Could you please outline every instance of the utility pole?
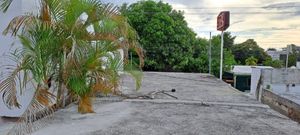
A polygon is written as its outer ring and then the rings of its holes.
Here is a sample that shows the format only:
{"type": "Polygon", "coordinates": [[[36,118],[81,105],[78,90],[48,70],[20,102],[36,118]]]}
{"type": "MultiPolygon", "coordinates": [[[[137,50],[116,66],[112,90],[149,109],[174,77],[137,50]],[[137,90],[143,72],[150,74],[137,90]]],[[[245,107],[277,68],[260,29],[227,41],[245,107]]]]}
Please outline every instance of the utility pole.
{"type": "Polygon", "coordinates": [[[212,43],[211,39],[212,41],[211,36],[211,31],[210,33],[209,46],[209,74],[211,74],[211,60],[212,62],[211,58],[212,60],[211,55],[211,43],[212,43]]]}
{"type": "Polygon", "coordinates": [[[224,39],[223,40],[224,36],[224,31],[222,31],[221,36],[221,53],[219,54],[221,54],[220,58],[221,56],[220,61],[220,80],[222,80],[223,64],[223,53],[224,39]]]}
{"type": "Polygon", "coordinates": [[[288,67],[289,54],[289,50],[290,51],[289,45],[287,45],[287,47],[286,52],[287,50],[286,56],[287,54],[286,61],[286,71],[288,67]]]}
{"type": "Polygon", "coordinates": [[[286,92],[289,92],[289,87],[288,74],[289,76],[288,71],[288,61],[289,57],[290,47],[291,46],[287,45],[287,50],[286,48],[287,53],[285,54],[287,54],[286,61],[286,67],[284,77],[285,75],[284,80],[285,78],[286,88],[286,92]]]}

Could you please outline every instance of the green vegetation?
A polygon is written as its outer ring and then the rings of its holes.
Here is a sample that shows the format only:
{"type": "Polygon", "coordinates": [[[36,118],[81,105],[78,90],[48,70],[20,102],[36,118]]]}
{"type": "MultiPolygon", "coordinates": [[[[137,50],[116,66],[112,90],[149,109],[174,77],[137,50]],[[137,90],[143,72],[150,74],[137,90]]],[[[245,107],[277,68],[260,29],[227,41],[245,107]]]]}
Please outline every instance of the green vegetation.
{"type": "Polygon", "coordinates": [[[145,58],[145,63],[144,70],[153,71],[182,71],[187,66],[189,62],[189,58],[191,58],[193,53],[193,48],[192,48],[196,41],[196,34],[187,26],[187,22],[185,21],[183,16],[183,12],[172,10],[171,6],[162,2],[146,1],[140,1],[129,6],[123,5],[121,9],[122,9],[123,15],[127,16],[131,25],[135,28],[139,35],[140,39],[140,43],[145,50],[147,55],[145,58]]]}
{"type": "MultiPolygon", "coordinates": [[[[134,3],[130,5],[124,4],[121,7],[122,14],[128,18],[129,22],[136,30],[140,38],[139,41],[146,52],[145,59],[145,65],[144,70],[149,71],[164,71],[187,72],[197,72],[208,73],[209,57],[208,51],[209,47],[209,40],[202,38],[197,38],[195,33],[188,27],[187,23],[184,19],[183,12],[174,10],[170,5],[162,2],[156,2],[152,0],[147,0],[134,3]]],[[[257,42],[253,39],[249,39],[244,42],[239,44],[235,44],[235,36],[232,36],[230,32],[224,32],[224,71],[230,70],[231,66],[236,64],[247,65],[269,65],[279,67],[281,63],[277,61],[269,62],[270,58],[262,48],[258,46],[257,42]]],[[[212,72],[215,76],[219,74],[220,56],[220,35],[212,36],[212,72]]],[[[290,62],[294,62],[293,55],[290,62]]]]}
{"type": "MultiPolygon", "coordinates": [[[[141,1],[128,6],[125,3],[121,8],[122,13],[128,18],[129,22],[138,33],[140,43],[146,52],[144,70],[149,71],[164,71],[187,72],[208,72],[208,47],[209,43],[207,39],[200,38],[196,38],[196,34],[188,27],[187,23],[184,19],[183,12],[179,11],[173,10],[171,6],[161,1],[159,2],[150,0],[146,1],[141,1]]],[[[213,37],[212,49],[213,51],[212,62],[214,74],[217,75],[219,71],[220,57],[220,35],[213,37]]],[[[224,54],[225,58],[224,62],[226,66],[223,68],[229,70],[231,66],[236,63],[230,49],[226,49],[224,54]]],[[[233,45],[235,37],[231,37],[230,33],[224,33],[228,40],[225,37],[225,46],[229,48],[233,45]]]]}
{"type": "MultiPolygon", "coordinates": [[[[5,69],[8,73],[5,79],[1,80],[0,87],[0,92],[3,92],[3,100],[8,107],[21,107],[16,93],[24,92],[27,85],[33,85],[35,89],[35,93],[31,103],[21,118],[19,123],[23,125],[25,132],[35,129],[32,125],[40,116],[36,113],[46,117],[53,112],[53,105],[56,104],[56,108],[64,107],[64,103],[70,100],[79,99],[78,110],[81,113],[93,113],[91,97],[99,92],[104,93],[108,93],[119,94],[119,80],[120,76],[118,72],[124,66],[124,71],[132,75],[136,80],[136,87],[140,87],[142,75],[138,68],[134,68],[126,60],[124,65],[118,50],[123,49],[126,57],[129,49],[135,50],[141,61],[139,66],[143,66],[143,53],[137,41],[138,36],[133,28],[129,25],[124,17],[120,16],[116,7],[109,4],[103,4],[95,0],[73,0],[69,1],[53,0],[41,0],[39,10],[42,11],[35,15],[21,15],[14,18],[9,24],[4,33],[17,37],[21,42],[21,47],[12,52],[11,58],[16,62],[15,66],[6,65],[5,69]],[[20,90],[15,87],[20,85],[20,90]]],[[[5,0],[2,7],[4,11],[8,8],[10,0],[5,0]]],[[[16,129],[12,129],[11,132],[24,133],[16,129]]]]}
{"type": "Polygon", "coordinates": [[[282,68],[284,64],[281,60],[272,60],[271,58],[267,58],[266,61],[265,60],[263,64],[266,66],[270,66],[276,68],[282,68]]]}
{"type": "Polygon", "coordinates": [[[254,57],[252,56],[248,58],[245,60],[246,65],[252,66],[256,66],[258,61],[259,60],[254,57]]]}
{"type": "Polygon", "coordinates": [[[296,64],[299,57],[300,59],[300,53],[298,49],[297,51],[296,45],[292,44],[290,46],[290,50],[288,63],[288,67],[295,66],[296,66],[296,64]]]}
{"type": "MultiPolygon", "coordinates": [[[[214,76],[219,76],[220,64],[220,58],[221,40],[220,35],[217,35],[212,37],[212,74],[216,75],[214,76]]],[[[224,50],[223,71],[229,71],[233,65],[236,65],[237,63],[235,59],[234,55],[233,55],[231,50],[227,48],[224,48],[224,50]]],[[[224,40],[225,42],[225,39],[229,39],[231,34],[229,33],[225,34],[224,32],[224,40]]],[[[229,44],[225,45],[226,41],[225,43],[224,41],[224,46],[230,46],[229,44]]]]}
{"type": "Polygon", "coordinates": [[[260,47],[258,45],[253,39],[249,39],[244,42],[240,44],[234,45],[232,49],[232,51],[235,57],[236,61],[237,61],[243,65],[245,65],[246,59],[252,56],[258,60],[257,64],[261,64],[268,58],[270,58],[270,56],[260,47]]]}

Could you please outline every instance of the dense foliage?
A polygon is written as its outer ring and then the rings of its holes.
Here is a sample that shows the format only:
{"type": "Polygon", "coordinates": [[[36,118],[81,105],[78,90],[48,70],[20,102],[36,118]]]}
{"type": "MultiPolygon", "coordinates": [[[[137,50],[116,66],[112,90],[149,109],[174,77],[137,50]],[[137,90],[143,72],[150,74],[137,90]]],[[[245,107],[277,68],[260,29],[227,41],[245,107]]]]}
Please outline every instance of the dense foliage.
{"type": "MultiPolygon", "coordinates": [[[[196,34],[188,27],[187,23],[184,19],[183,12],[179,11],[173,10],[171,6],[165,3],[149,0],[147,1],[141,1],[127,6],[125,3],[121,8],[123,15],[127,16],[130,23],[136,30],[140,38],[139,40],[146,53],[144,70],[149,71],[164,71],[187,72],[208,72],[209,67],[208,56],[208,47],[209,43],[207,39],[200,38],[196,38],[196,34]]],[[[225,65],[224,69],[230,69],[230,66],[236,63],[230,49],[233,46],[235,37],[234,37],[229,33],[225,33],[225,46],[224,61],[225,65]]],[[[220,35],[218,35],[213,37],[212,46],[212,67],[213,73],[217,75],[219,71],[220,59],[220,35]]]]}
{"type": "Polygon", "coordinates": [[[145,63],[144,70],[159,71],[183,71],[188,64],[190,58],[192,58],[193,51],[193,47],[196,43],[196,34],[187,26],[187,22],[185,21],[183,16],[183,12],[179,11],[173,10],[171,6],[162,2],[146,1],[141,1],[131,5],[127,7],[123,6],[121,11],[122,11],[124,15],[128,17],[130,24],[135,28],[139,35],[140,39],[140,43],[146,52],[145,63]]]}
{"type": "Polygon", "coordinates": [[[289,50],[289,54],[288,67],[295,66],[296,66],[297,61],[299,61],[300,59],[299,60],[300,56],[300,52],[299,47],[295,46],[297,45],[292,44],[290,45],[288,46],[290,47],[288,47],[290,51],[289,50]]]}
{"type": "Polygon", "coordinates": [[[235,60],[239,62],[240,64],[245,65],[246,59],[252,56],[258,60],[257,64],[261,64],[269,57],[270,57],[264,50],[263,48],[259,47],[256,41],[252,39],[249,39],[244,42],[233,46],[232,49],[232,53],[234,54],[235,58],[235,60]]]}
{"type": "MultiPolygon", "coordinates": [[[[216,76],[220,75],[219,74],[220,66],[220,60],[221,54],[220,56],[221,44],[221,40],[220,35],[217,35],[212,37],[212,56],[212,73],[216,76]]],[[[224,48],[223,57],[223,71],[230,71],[232,66],[237,64],[236,60],[234,59],[234,55],[232,53],[230,49],[224,48]]],[[[230,38],[226,36],[228,36],[231,34],[224,34],[224,42],[226,38],[230,38]]],[[[224,44],[225,46],[225,41],[224,44]]]]}
{"type": "Polygon", "coordinates": [[[282,68],[284,64],[283,61],[279,60],[272,60],[271,58],[267,58],[263,63],[264,66],[270,66],[276,68],[282,68]]]}

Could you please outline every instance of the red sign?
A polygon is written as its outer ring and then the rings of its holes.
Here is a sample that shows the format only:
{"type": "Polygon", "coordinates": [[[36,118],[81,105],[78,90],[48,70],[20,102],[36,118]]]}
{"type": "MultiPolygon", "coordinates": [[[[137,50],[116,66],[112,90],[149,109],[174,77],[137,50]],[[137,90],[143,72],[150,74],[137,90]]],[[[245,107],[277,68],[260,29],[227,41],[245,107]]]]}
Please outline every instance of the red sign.
{"type": "Polygon", "coordinates": [[[220,13],[217,18],[217,30],[220,31],[224,31],[229,27],[230,23],[230,12],[228,11],[224,11],[220,13]]]}

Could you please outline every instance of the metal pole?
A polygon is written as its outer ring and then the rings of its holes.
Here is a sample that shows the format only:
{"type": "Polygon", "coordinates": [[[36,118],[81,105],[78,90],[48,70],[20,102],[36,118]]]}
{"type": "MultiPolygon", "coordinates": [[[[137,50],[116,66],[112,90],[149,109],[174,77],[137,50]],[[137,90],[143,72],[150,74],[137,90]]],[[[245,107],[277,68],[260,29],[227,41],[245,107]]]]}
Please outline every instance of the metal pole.
{"type": "Polygon", "coordinates": [[[284,77],[286,85],[286,92],[290,91],[289,90],[289,86],[288,77],[288,65],[289,53],[290,49],[288,44],[287,46],[287,50],[286,48],[287,54],[286,63],[286,67],[284,77]]]}
{"type": "Polygon", "coordinates": [[[221,37],[221,52],[220,65],[220,80],[222,80],[222,76],[223,68],[222,70],[223,66],[223,48],[224,44],[223,46],[224,42],[223,39],[224,33],[222,30],[221,37]]]}
{"type": "Polygon", "coordinates": [[[287,51],[286,64],[286,71],[288,67],[289,52],[289,46],[288,44],[286,51],[287,51]]]}
{"type": "Polygon", "coordinates": [[[210,33],[209,46],[209,74],[211,74],[211,42],[212,44],[211,37],[211,31],[210,33]]]}

